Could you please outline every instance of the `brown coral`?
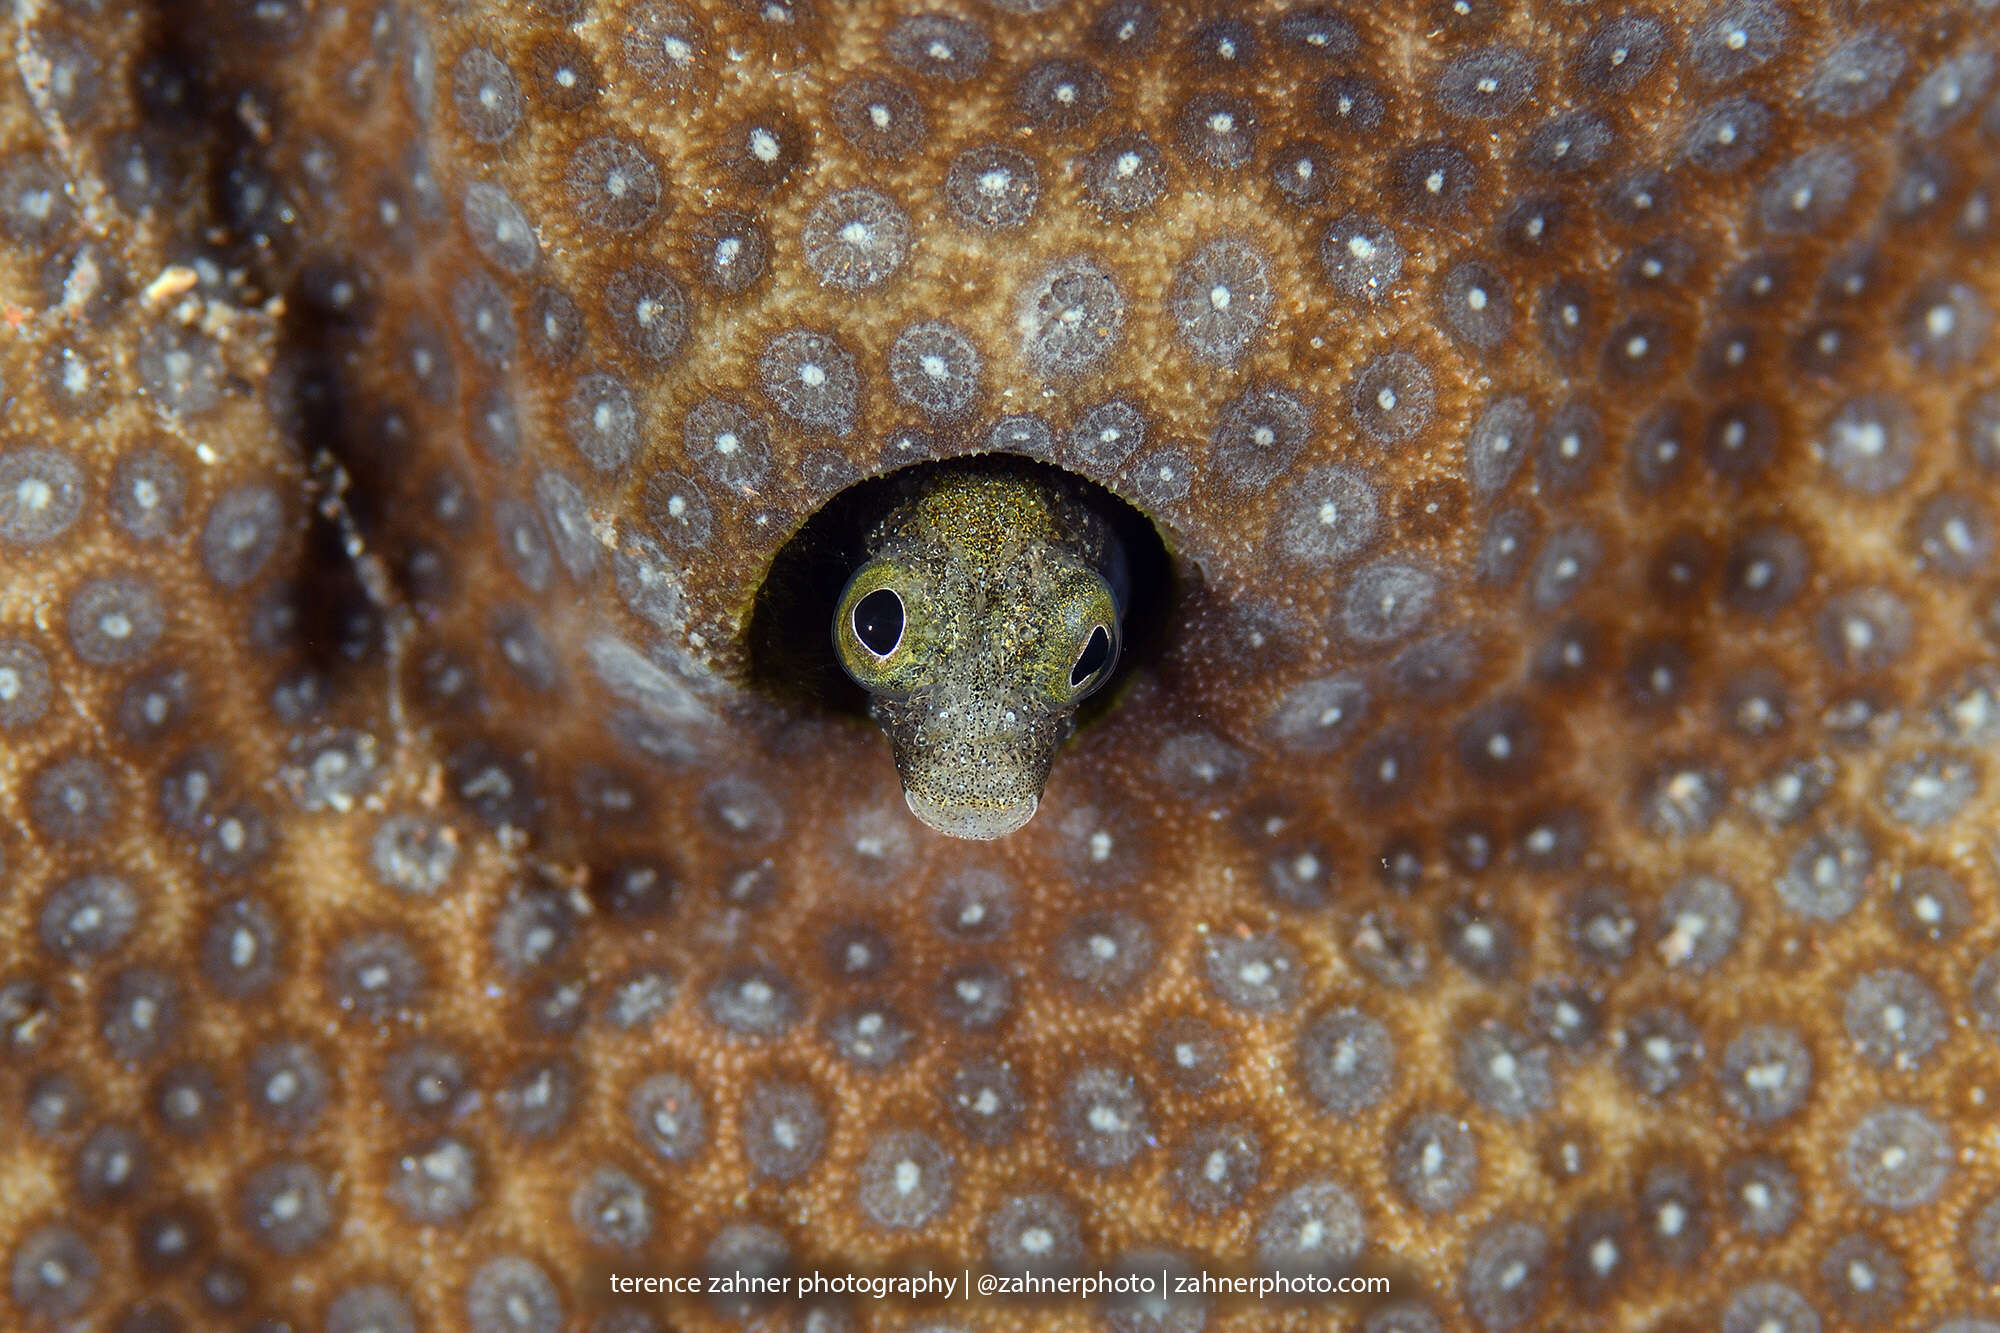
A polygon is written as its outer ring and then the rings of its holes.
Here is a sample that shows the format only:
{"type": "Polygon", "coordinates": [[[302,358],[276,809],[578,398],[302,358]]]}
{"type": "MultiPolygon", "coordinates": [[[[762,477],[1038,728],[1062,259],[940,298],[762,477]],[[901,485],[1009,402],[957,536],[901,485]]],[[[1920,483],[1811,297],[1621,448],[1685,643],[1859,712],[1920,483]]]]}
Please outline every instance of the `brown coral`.
{"type": "MultiPolygon", "coordinates": [[[[0,1094],[28,1126],[0,1155],[9,1301],[26,1324],[604,1329],[793,1319],[799,1311],[614,1299],[606,1274],[732,1268],[1360,1264],[1398,1286],[1365,1326],[1987,1327],[2000,1250],[1989,1121],[2000,1007],[1991,767],[2000,703],[1993,545],[1996,58],[1977,12],[1936,3],[1819,15],[1773,0],[1690,8],[1248,5],[1223,16],[1149,4],[384,6],[285,4],[120,10],[21,8],[0,128],[8,415],[0,451],[0,1094]],[[860,478],[983,448],[1025,454],[1092,478],[1159,524],[1175,559],[1159,637],[1059,763],[1037,822],[993,848],[946,843],[907,818],[879,735],[752,663],[751,611],[786,539],[860,478]],[[942,374],[898,362],[911,329],[932,330],[942,374]]],[[[913,1308],[820,1307],[821,1326],[1163,1326],[1111,1303],[913,1308]]],[[[1192,1327],[1318,1326],[1319,1310],[1223,1303],[1150,1316],[1192,1327]]]]}

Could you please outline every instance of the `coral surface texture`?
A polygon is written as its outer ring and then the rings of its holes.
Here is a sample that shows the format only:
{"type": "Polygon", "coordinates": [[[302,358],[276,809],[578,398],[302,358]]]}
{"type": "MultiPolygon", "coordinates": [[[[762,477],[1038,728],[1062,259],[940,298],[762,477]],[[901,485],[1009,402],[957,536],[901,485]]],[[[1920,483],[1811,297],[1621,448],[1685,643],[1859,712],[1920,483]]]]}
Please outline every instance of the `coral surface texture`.
{"type": "Polygon", "coordinates": [[[0,1329],[121,1333],[1198,1333],[1582,1330],[2000,1333],[2000,1],[1936,0],[11,0],[0,81],[0,1329]],[[827,661],[841,545],[813,527],[874,477],[993,451],[1068,472],[1120,501],[1162,550],[1117,677],[1086,706],[1029,824],[989,843],[938,836],[911,816],[882,730],[793,659],[827,661]],[[1215,1292],[967,1297],[967,1279],[1028,1273],[1386,1278],[1387,1294],[1261,1298],[1215,1292]],[[630,1291],[616,1277],[952,1277],[953,1296],[630,1291]]]}

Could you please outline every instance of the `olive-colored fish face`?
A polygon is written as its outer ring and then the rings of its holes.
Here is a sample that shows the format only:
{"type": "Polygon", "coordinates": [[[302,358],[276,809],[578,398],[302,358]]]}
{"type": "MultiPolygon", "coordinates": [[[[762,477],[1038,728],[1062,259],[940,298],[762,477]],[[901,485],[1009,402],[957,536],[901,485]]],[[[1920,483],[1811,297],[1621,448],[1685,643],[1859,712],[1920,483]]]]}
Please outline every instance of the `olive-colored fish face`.
{"type": "Polygon", "coordinates": [[[964,528],[933,538],[920,527],[900,532],[852,576],[838,604],[832,629],[841,665],[871,696],[871,711],[889,737],[911,811],[934,830],[960,838],[993,839],[1014,831],[1033,817],[1059,745],[1073,730],[1076,707],[1113,675],[1120,647],[1119,604],[1107,579],[1056,540],[1020,530],[967,542],[964,528]]]}
{"type": "Polygon", "coordinates": [[[926,825],[950,836],[981,840],[1001,837],[1024,826],[1036,811],[1057,749],[1072,727],[1072,712],[1040,707],[996,678],[977,681],[954,677],[905,700],[877,699],[872,711],[890,738],[909,808],[926,825]]]}

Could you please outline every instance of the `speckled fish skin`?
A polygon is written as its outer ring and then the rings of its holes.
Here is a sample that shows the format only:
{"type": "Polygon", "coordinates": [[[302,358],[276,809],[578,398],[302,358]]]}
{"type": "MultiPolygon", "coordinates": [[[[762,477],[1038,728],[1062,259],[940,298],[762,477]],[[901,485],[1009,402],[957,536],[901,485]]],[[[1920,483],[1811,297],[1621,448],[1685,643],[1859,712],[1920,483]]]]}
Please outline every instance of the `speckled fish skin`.
{"type": "MultiPolygon", "coordinates": [[[[916,644],[921,675],[901,689],[870,690],[869,711],[889,738],[909,809],[928,827],[951,836],[990,841],[1016,832],[1034,816],[1058,746],[1072,734],[1082,695],[1056,694],[1063,687],[1084,684],[1073,673],[1092,623],[1068,624],[1068,609],[1091,588],[1103,599],[1105,619],[1095,622],[1115,646],[1130,579],[1123,547],[1089,495],[1058,472],[1031,470],[1005,456],[985,456],[944,468],[907,471],[901,496],[868,535],[867,555],[903,572],[923,604],[907,612],[925,619],[916,644]]],[[[1114,646],[1097,683],[1115,667],[1114,646]]],[[[833,635],[844,633],[836,608],[833,635]]]]}
{"type": "Polygon", "coordinates": [[[1151,5],[1139,0],[149,4],[42,0],[10,9],[0,138],[0,1098],[0,1325],[40,1328],[432,1330],[1325,1328],[1324,1310],[1219,1302],[1154,1319],[1117,1306],[651,1303],[612,1292],[606,1274],[762,1267],[1358,1264],[1396,1279],[1392,1303],[1340,1319],[1367,1332],[1632,1327],[1990,1333],[2000,1315],[2000,935],[1994,744],[2000,738],[1995,14],[1987,3],[1151,5]],[[751,684],[744,625],[776,552],[856,478],[997,447],[1100,483],[1160,524],[1176,557],[1172,621],[1107,713],[1066,746],[1031,825],[991,845],[938,838],[909,816],[879,730],[751,684]]]}

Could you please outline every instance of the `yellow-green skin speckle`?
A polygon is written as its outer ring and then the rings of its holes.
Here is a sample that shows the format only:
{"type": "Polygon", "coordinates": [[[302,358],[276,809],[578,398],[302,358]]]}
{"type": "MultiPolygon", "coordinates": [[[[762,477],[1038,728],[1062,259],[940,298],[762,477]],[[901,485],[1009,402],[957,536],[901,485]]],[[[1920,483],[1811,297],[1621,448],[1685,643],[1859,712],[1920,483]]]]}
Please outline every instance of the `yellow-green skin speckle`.
{"type": "Polygon", "coordinates": [[[988,840],[1015,831],[1033,816],[1058,747],[1073,729],[1077,705],[1113,673],[1127,584],[1124,556],[1116,537],[1079,487],[995,458],[916,477],[868,537],[869,560],[851,577],[834,618],[834,638],[842,665],[871,695],[871,711],[890,739],[908,806],[926,825],[952,836],[988,840]],[[901,632],[886,652],[872,650],[856,631],[856,612],[865,598],[886,588],[901,602],[901,632]]]}

